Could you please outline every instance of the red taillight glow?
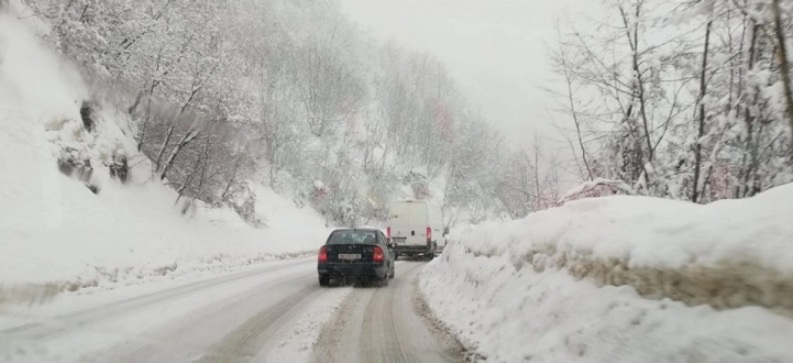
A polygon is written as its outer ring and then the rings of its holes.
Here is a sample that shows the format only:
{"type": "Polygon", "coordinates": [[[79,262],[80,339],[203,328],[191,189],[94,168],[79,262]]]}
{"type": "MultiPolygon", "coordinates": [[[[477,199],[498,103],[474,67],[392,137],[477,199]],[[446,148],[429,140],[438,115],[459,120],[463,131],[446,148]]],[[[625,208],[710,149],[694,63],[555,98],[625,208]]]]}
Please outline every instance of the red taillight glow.
{"type": "Polygon", "coordinates": [[[432,231],[431,227],[427,227],[426,230],[426,237],[428,244],[431,243],[432,239],[432,231]]]}
{"type": "Polygon", "coordinates": [[[323,263],[328,261],[327,250],[326,246],[322,246],[319,251],[318,256],[318,262],[323,263]]]}
{"type": "Polygon", "coordinates": [[[384,253],[381,247],[377,246],[374,247],[373,256],[373,262],[384,262],[385,258],[384,253]]]}
{"type": "Polygon", "coordinates": [[[386,228],[386,235],[387,239],[391,239],[391,228],[390,226],[386,228]]]}

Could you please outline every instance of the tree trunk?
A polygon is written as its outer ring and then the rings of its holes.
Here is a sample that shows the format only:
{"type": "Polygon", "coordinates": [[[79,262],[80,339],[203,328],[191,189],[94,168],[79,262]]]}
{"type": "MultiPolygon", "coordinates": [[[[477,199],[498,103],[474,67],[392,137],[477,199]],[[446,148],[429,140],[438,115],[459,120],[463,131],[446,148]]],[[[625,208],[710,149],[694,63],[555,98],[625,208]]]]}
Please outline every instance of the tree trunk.
{"type": "Polygon", "coordinates": [[[790,66],[788,61],[784,28],[781,17],[780,0],[773,0],[772,4],[774,16],[774,22],[777,44],[777,53],[779,60],[780,68],[780,72],[784,88],[784,93],[786,108],[786,116],[790,125],[791,139],[791,160],[793,160],[793,87],[791,84],[790,66]]]}
{"type": "MultiPolygon", "coordinates": [[[[636,138],[636,145],[635,149],[638,153],[636,161],[631,161],[631,164],[637,164],[642,173],[637,177],[630,176],[629,180],[636,181],[640,181],[643,177],[646,188],[649,192],[650,183],[650,173],[646,165],[653,162],[654,155],[653,144],[651,138],[649,121],[646,110],[646,97],[644,87],[644,79],[641,74],[639,44],[638,38],[639,32],[639,18],[641,15],[642,6],[644,2],[640,0],[635,5],[635,23],[632,27],[628,14],[622,6],[618,7],[622,18],[625,35],[631,51],[632,70],[633,72],[631,86],[631,100],[626,113],[626,122],[629,127],[631,136],[636,138]],[[643,138],[642,133],[639,129],[638,121],[631,120],[634,105],[637,101],[643,130],[643,138]],[[641,143],[646,143],[648,149],[646,156],[641,143]]],[[[634,175],[634,169],[629,172],[634,175]]]]}
{"type": "Polygon", "coordinates": [[[233,166],[231,179],[229,181],[224,189],[223,193],[221,195],[221,201],[225,201],[228,193],[229,192],[231,187],[235,181],[237,173],[242,156],[240,156],[236,158],[236,159],[233,166]]]}
{"type": "MultiPolygon", "coordinates": [[[[140,152],[142,148],[145,141],[146,131],[148,124],[151,120],[151,102],[155,88],[158,86],[159,82],[153,82],[151,86],[148,91],[148,96],[146,99],[146,111],[144,116],[144,122],[138,142],[137,149],[140,152]]],[[[129,113],[131,115],[134,110],[131,109],[129,113]]],[[[136,103],[140,100],[136,100],[136,103]]]]}
{"type": "Polygon", "coordinates": [[[593,180],[594,178],[593,173],[587,158],[587,154],[582,134],[581,121],[577,112],[573,92],[573,81],[570,66],[567,61],[565,52],[561,49],[559,60],[562,66],[565,78],[567,89],[567,93],[570,112],[575,125],[578,144],[581,150],[582,160],[587,172],[588,180],[593,180]]]}
{"type": "MultiPolygon", "coordinates": [[[[209,143],[209,139],[207,136],[207,142],[203,154],[199,153],[196,157],[196,159],[193,167],[182,186],[177,190],[178,196],[175,204],[177,204],[180,199],[183,195],[184,190],[188,187],[193,178],[201,167],[200,177],[197,188],[195,194],[197,198],[200,198],[200,193],[203,181],[205,175],[206,167],[201,168],[202,161],[202,156],[205,157],[207,156],[207,151],[209,143]]],[[[204,161],[204,165],[207,163],[204,161]]]]}
{"type": "Polygon", "coordinates": [[[211,139],[211,135],[207,135],[204,149],[203,154],[204,160],[200,175],[196,192],[196,195],[200,198],[204,182],[205,182],[207,169],[209,164],[209,150],[211,139]]]}
{"type": "Polygon", "coordinates": [[[133,103],[128,109],[128,114],[132,115],[137,108],[141,101],[145,92],[143,91],[139,91],[133,103]]]}
{"type": "Polygon", "coordinates": [[[182,149],[196,139],[200,135],[200,131],[190,130],[179,142],[169,157],[164,167],[160,176],[160,180],[162,180],[166,177],[167,173],[172,166],[174,162],[176,157],[182,149]]]}
{"type": "Polygon", "coordinates": [[[741,102],[744,114],[744,121],[746,129],[746,144],[738,178],[740,182],[736,196],[738,198],[742,198],[749,195],[748,181],[751,179],[755,163],[754,162],[755,157],[754,134],[754,118],[752,112],[752,105],[756,104],[759,98],[759,91],[756,86],[750,82],[750,75],[754,69],[755,61],[759,52],[757,43],[760,27],[756,22],[752,21],[752,26],[747,63],[747,69],[745,73],[747,90],[744,94],[741,102]]]}
{"type": "MultiPolygon", "coordinates": [[[[161,162],[168,144],[169,143],[174,131],[178,126],[181,122],[182,116],[201,87],[195,87],[192,91],[189,97],[185,103],[184,103],[176,117],[176,118],[171,124],[167,132],[166,137],[158,153],[155,165],[155,170],[160,170],[161,162]]],[[[163,177],[161,179],[164,177],[165,173],[162,173],[163,177]]],[[[188,131],[188,136],[190,133],[188,131]]]]}
{"type": "Polygon", "coordinates": [[[169,143],[173,135],[173,132],[180,122],[181,117],[177,117],[177,119],[172,122],[167,132],[166,137],[161,146],[156,159],[155,166],[155,170],[160,170],[162,158],[169,143]]]}
{"type": "Polygon", "coordinates": [[[150,121],[149,116],[145,116],[143,124],[140,134],[137,145],[137,150],[139,153],[142,149],[145,139],[147,127],[150,121]]]}
{"type": "MultiPolygon", "coordinates": [[[[648,162],[652,162],[654,158],[654,152],[653,143],[651,139],[650,130],[649,119],[647,115],[646,105],[647,101],[644,87],[645,83],[642,76],[640,64],[641,62],[641,55],[639,49],[639,20],[641,13],[643,1],[639,1],[635,6],[635,10],[634,14],[636,18],[632,28],[630,25],[629,19],[623,8],[619,7],[622,17],[628,42],[632,52],[631,56],[634,82],[635,82],[634,89],[639,102],[639,110],[644,133],[644,138],[648,148],[647,153],[648,162]]],[[[650,175],[645,175],[648,180],[650,175]]]]}
{"type": "Polygon", "coordinates": [[[709,21],[706,26],[705,44],[704,45],[700,83],[699,110],[699,120],[698,135],[695,148],[695,164],[693,185],[691,201],[697,203],[699,196],[699,180],[701,168],[702,150],[702,139],[705,133],[706,110],[704,100],[707,93],[707,70],[708,54],[712,22],[713,21],[709,21]]]}
{"type": "MultiPolygon", "coordinates": [[[[196,170],[194,168],[187,177],[184,183],[177,189],[177,193],[178,195],[176,200],[174,204],[177,205],[183,195],[184,190],[188,187],[194,175],[196,170]]],[[[196,164],[198,164],[198,159],[200,158],[197,158],[197,160],[196,164]]]]}

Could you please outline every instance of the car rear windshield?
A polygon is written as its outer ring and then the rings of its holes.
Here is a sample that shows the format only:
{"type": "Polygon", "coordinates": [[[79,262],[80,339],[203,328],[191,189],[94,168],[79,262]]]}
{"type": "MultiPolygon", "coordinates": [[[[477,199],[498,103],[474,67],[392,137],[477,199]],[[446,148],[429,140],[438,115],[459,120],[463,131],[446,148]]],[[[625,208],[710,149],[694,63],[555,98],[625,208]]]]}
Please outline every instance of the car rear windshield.
{"type": "Polygon", "coordinates": [[[361,231],[345,230],[343,231],[334,231],[331,235],[328,241],[328,244],[376,244],[376,233],[372,231],[361,231]]]}

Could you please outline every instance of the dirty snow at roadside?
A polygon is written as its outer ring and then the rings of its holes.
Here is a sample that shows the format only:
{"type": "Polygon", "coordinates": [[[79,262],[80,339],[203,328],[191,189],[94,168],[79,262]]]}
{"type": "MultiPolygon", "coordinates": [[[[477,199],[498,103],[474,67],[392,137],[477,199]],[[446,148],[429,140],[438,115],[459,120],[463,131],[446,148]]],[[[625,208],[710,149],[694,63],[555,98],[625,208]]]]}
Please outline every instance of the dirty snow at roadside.
{"type": "Polygon", "coordinates": [[[61,291],[112,284],[122,281],[132,283],[164,275],[192,274],[205,270],[221,270],[266,260],[278,259],[315,251],[327,234],[324,218],[308,208],[300,209],[290,200],[264,187],[255,186],[257,212],[268,227],[252,228],[229,209],[212,209],[201,205],[187,218],[175,206],[176,192],[151,179],[151,167],[146,157],[138,153],[124,115],[107,106],[99,106],[95,116],[95,130],[89,133],[82,125],[80,107],[89,94],[76,70],[43,47],[27,25],[8,14],[0,14],[0,156],[0,283],[0,303],[39,299],[61,291]],[[72,153],[90,162],[95,169],[86,183],[98,187],[95,195],[82,181],[59,172],[58,159],[66,153],[72,153]],[[127,155],[131,173],[125,184],[111,178],[106,167],[115,155],[127,155]]]}
{"type": "Polygon", "coordinates": [[[423,270],[420,287],[432,309],[462,341],[491,362],[793,362],[793,320],[789,318],[793,309],[793,251],[790,244],[793,239],[793,184],[773,189],[748,200],[719,201],[706,206],[640,197],[610,197],[581,200],[516,221],[456,230],[442,256],[423,270]]]}
{"type": "Polygon", "coordinates": [[[266,352],[263,356],[263,361],[276,362],[310,362],[316,346],[324,327],[339,310],[347,296],[351,293],[350,289],[337,288],[329,291],[319,300],[308,302],[302,310],[306,312],[298,320],[283,329],[280,336],[273,345],[263,348],[266,352]]]}

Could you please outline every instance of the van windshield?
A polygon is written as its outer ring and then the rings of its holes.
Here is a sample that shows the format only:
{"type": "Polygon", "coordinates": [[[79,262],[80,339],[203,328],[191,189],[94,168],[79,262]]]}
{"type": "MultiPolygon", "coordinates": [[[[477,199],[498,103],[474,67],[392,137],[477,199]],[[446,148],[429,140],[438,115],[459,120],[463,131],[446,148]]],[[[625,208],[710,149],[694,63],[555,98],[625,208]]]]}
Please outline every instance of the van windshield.
{"type": "Polygon", "coordinates": [[[327,243],[328,244],[375,244],[377,239],[376,238],[376,233],[372,231],[362,231],[344,230],[342,231],[334,231],[331,235],[327,243]]]}

